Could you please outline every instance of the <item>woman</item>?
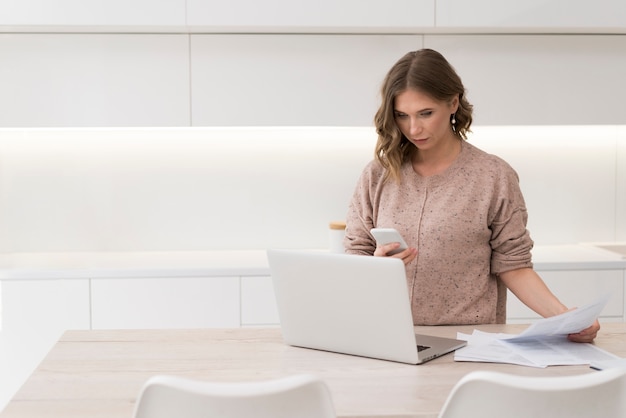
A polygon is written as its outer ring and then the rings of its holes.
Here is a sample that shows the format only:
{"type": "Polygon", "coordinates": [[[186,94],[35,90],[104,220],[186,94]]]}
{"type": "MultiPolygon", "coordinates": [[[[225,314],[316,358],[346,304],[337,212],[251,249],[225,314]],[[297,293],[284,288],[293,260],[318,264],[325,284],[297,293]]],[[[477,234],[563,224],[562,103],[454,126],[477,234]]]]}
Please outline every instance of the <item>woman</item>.
{"type": "MultiPolygon", "coordinates": [[[[527,212],[516,172],[502,159],[484,152],[465,141],[472,122],[472,105],[466,100],[464,87],[458,75],[442,55],[433,50],[423,49],[405,55],[391,68],[383,83],[381,105],[375,117],[378,138],[374,160],[366,166],[359,180],[348,211],[345,244],[347,253],[401,258],[405,263],[415,325],[503,323],[506,319],[506,288],[510,289],[522,302],[546,318],[569,310],[550,291],[532,267],[531,252],[533,243],[526,228],[527,212]],[[398,243],[378,246],[369,231],[374,227],[396,228],[411,247],[391,256],[398,243]]],[[[588,342],[594,339],[600,327],[597,321],[590,328],[568,337],[573,341],[588,342]]]]}

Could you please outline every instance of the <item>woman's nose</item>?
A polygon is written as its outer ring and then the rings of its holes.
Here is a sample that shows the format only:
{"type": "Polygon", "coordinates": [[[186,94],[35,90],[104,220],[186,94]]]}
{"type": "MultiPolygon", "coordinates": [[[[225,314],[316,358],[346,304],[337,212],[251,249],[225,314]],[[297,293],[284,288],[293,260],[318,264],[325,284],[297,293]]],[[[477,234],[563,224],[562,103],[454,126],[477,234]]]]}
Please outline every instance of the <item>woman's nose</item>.
{"type": "Polygon", "coordinates": [[[422,128],[420,123],[416,120],[411,120],[410,125],[410,133],[412,134],[421,132],[422,128]]]}

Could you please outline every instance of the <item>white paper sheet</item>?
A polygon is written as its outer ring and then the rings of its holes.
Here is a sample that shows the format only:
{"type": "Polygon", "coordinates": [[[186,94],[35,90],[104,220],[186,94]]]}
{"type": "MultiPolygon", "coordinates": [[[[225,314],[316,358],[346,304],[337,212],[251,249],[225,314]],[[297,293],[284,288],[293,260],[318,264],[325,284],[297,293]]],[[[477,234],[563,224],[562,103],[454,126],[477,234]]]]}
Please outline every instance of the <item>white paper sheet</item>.
{"type": "Polygon", "coordinates": [[[506,346],[500,343],[499,338],[505,334],[497,334],[487,333],[475,330],[473,334],[467,334],[457,333],[457,339],[468,341],[468,345],[460,349],[455,352],[455,361],[462,361],[502,363],[516,364],[525,366],[540,367],[546,367],[536,364],[515,352],[506,346]]]}
{"type": "Polygon", "coordinates": [[[591,361],[590,367],[598,370],[602,370],[612,368],[626,368],[626,358],[616,358],[618,359],[601,360],[591,361]]]}
{"type": "Polygon", "coordinates": [[[533,367],[545,367],[555,365],[589,364],[618,359],[618,357],[591,344],[570,342],[567,338],[568,334],[578,332],[590,326],[597,318],[609,299],[609,294],[586,306],[554,317],[542,319],[530,326],[523,332],[517,335],[483,332],[475,329],[471,335],[459,333],[456,338],[469,342],[467,346],[455,351],[455,361],[491,362],[515,364],[533,367]]]}
{"type": "Polygon", "coordinates": [[[541,319],[532,324],[522,333],[508,339],[511,341],[527,339],[543,338],[553,336],[565,336],[569,334],[579,332],[591,326],[599,316],[611,296],[607,294],[592,303],[584,306],[564,313],[556,316],[541,319]]]}

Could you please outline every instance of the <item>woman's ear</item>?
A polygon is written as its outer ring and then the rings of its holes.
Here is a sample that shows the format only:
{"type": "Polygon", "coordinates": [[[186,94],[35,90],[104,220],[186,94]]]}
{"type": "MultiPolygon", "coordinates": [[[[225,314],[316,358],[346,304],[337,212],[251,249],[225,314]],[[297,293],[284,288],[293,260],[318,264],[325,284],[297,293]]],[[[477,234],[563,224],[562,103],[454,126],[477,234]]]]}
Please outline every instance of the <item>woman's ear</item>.
{"type": "Polygon", "coordinates": [[[456,113],[459,107],[459,96],[457,93],[450,101],[450,107],[451,113],[456,113]]]}

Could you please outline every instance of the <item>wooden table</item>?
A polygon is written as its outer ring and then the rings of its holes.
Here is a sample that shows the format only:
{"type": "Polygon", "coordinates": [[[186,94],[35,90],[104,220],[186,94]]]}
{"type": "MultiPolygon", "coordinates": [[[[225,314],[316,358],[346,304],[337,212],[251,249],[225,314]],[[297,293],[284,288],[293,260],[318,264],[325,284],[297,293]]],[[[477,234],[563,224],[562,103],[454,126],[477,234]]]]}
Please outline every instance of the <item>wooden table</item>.
{"type": "MultiPolygon", "coordinates": [[[[416,366],[287,346],[283,343],[279,328],[240,328],[235,329],[161,330],[67,331],[56,344],[1,414],[0,418],[35,417],[54,417],[65,418],[84,417],[131,418],[136,398],[144,382],[154,374],[168,374],[213,381],[246,381],[268,379],[299,373],[311,373],[319,376],[330,386],[338,417],[435,417],[455,383],[469,371],[486,369],[525,375],[571,375],[595,372],[587,366],[561,366],[542,369],[502,364],[470,363],[454,362],[452,355],[447,355],[422,365],[416,366]]],[[[604,324],[596,343],[600,347],[626,358],[626,323],[604,324]]],[[[489,325],[462,327],[417,327],[417,332],[454,337],[457,331],[470,333],[475,327],[484,331],[518,333],[525,325],[489,325]]]]}

